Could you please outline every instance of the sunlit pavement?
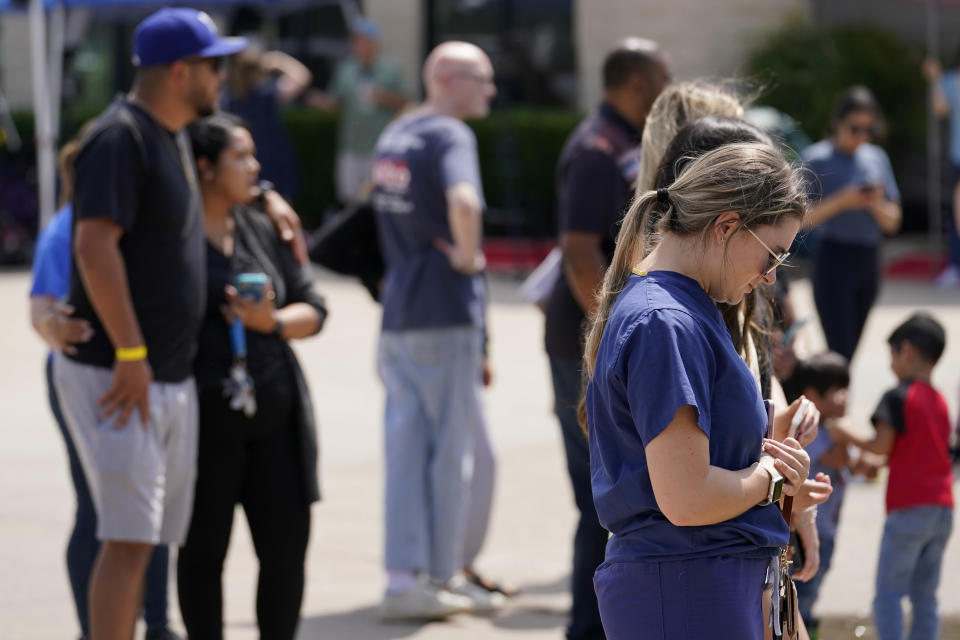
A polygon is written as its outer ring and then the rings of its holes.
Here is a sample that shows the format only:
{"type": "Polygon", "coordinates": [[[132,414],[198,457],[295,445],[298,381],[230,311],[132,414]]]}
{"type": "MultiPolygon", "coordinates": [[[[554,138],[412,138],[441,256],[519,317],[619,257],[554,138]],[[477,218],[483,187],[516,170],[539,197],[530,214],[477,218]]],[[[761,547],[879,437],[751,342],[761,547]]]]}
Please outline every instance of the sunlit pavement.
{"type": "MultiPolygon", "coordinates": [[[[317,286],[326,295],[332,312],[323,334],[297,346],[311,384],[321,434],[324,501],[315,506],[300,638],[362,639],[521,638],[532,640],[561,638],[568,602],[566,584],[575,515],[557,427],[552,414],[548,365],[542,346],[541,312],[517,298],[518,281],[502,276],[492,278],[491,353],[496,380],[487,394],[488,419],[500,463],[491,532],[478,566],[487,574],[523,590],[500,615],[484,617],[459,616],[444,624],[381,626],[374,612],[382,592],[382,394],[374,366],[379,310],[359,284],[323,274],[317,286]]],[[[63,445],[48,408],[43,377],[44,347],[28,327],[27,272],[0,272],[0,301],[6,311],[0,318],[0,442],[0,639],[74,638],[78,633],[64,565],[65,547],[74,507],[63,445]]],[[[915,308],[929,308],[948,329],[948,347],[933,381],[946,393],[954,417],[960,388],[960,292],[942,293],[927,285],[888,282],[870,319],[854,365],[850,404],[852,418],[864,426],[880,393],[895,382],[888,366],[887,334],[915,308]]],[[[857,483],[847,493],[833,569],[824,583],[818,612],[844,619],[837,637],[855,637],[858,621],[863,620],[862,637],[871,637],[869,613],[883,514],[883,484],[857,483]]],[[[257,566],[243,517],[237,518],[224,579],[227,637],[242,639],[257,638],[253,608],[257,566]]],[[[800,314],[811,319],[804,337],[811,351],[823,345],[806,280],[799,280],[792,288],[800,314]]],[[[943,615],[960,620],[960,573],[946,569],[940,586],[943,615]]],[[[954,533],[944,567],[960,567],[960,534],[954,533]]],[[[174,628],[182,629],[176,607],[175,580],[171,574],[170,614],[174,628]]]]}

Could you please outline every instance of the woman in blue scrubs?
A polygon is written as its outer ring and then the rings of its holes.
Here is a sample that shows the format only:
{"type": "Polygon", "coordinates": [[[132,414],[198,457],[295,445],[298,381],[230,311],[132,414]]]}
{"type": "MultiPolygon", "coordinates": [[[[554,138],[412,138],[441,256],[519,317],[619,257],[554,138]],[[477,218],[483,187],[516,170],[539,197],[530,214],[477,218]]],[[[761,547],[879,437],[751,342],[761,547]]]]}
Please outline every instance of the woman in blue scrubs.
{"type": "Polygon", "coordinates": [[[714,302],[736,304],[762,282],[772,283],[800,225],[807,206],[798,173],[768,143],[726,144],[689,161],[669,188],[642,193],[624,220],[600,296],[601,304],[587,341],[584,364],[589,377],[586,400],[594,500],[601,523],[611,532],[604,564],[596,571],[595,584],[607,638],[680,640],[706,637],[751,640],[763,638],[762,594],[768,565],[788,538],[788,530],[775,504],[767,502],[776,488],[792,496],[808,476],[809,459],[796,440],[766,440],[767,415],[754,378],[735,349],[714,302]],[[650,254],[642,258],[644,218],[658,214],[660,240],[650,254]]]}

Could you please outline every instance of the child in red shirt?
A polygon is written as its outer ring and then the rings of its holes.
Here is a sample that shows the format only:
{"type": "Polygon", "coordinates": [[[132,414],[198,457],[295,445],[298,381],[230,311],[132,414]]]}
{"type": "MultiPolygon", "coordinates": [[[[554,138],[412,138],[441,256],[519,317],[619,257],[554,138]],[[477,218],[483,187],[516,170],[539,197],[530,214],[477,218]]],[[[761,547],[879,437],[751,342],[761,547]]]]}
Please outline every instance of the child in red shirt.
{"type": "Polygon", "coordinates": [[[953,481],[949,442],[951,428],[945,399],[930,383],[932,369],[944,351],[945,335],[943,327],[927,313],[916,313],[896,329],[888,340],[891,350],[891,367],[900,383],[884,394],[871,419],[876,430],[873,438],[864,438],[841,428],[831,433],[868,451],[888,455],[889,473],[886,496],[887,516],[882,540],[876,580],[876,593],[873,605],[879,640],[900,640],[904,638],[901,599],[909,595],[914,613],[910,640],[934,640],[939,637],[939,619],[936,595],[944,552],[952,527],[953,500],[951,486],[953,481]]]}

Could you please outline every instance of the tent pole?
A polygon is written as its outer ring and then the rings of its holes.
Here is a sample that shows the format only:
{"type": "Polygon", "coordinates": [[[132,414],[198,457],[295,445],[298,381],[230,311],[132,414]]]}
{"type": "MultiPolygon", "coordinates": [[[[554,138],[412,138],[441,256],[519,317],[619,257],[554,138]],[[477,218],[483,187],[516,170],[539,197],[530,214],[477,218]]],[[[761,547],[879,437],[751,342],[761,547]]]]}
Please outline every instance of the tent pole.
{"type": "Polygon", "coordinates": [[[50,12],[49,70],[49,97],[51,109],[51,129],[55,143],[59,140],[61,119],[63,62],[63,57],[65,44],[66,10],[63,4],[59,2],[52,7],[50,12]]]}
{"type": "MultiPolygon", "coordinates": [[[[942,213],[941,156],[940,124],[932,103],[932,92],[928,92],[927,127],[927,180],[928,222],[928,250],[931,257],[930,267],[931,272],[935,272],[942,249],[941,218],[942,213]]],[[[927,54],[929,58],[939,59],[939,0],[927,0],[926,15],[926,34],[927,54]]]]}
{"type": "Polygon", "coordinates": [[[43,0],[30,0],[29,11],[29,20],[33,85],[37,166],[38,193],[39,197],[39,223],[41,227],[51,218],[54,211],[55,170],[48,76],[47,77],[45,19],[43,0]]]}

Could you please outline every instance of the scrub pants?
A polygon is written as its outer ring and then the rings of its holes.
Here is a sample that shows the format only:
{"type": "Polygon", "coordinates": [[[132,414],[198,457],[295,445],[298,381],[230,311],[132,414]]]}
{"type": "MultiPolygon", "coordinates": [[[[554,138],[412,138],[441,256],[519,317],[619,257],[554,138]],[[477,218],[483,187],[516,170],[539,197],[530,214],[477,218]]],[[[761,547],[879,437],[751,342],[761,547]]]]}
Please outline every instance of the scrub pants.
{"type": "Polygon", "coordinates": [[[679,561],[643,562],[605,562],[598,568],[594,580],[604,629],[609,640],[761,640],[764,636],[762,604],[764,583],[770,558],[717,557],[679,561]]]}

